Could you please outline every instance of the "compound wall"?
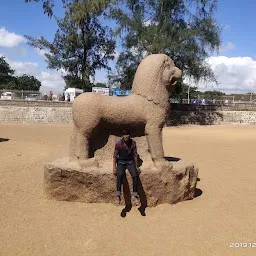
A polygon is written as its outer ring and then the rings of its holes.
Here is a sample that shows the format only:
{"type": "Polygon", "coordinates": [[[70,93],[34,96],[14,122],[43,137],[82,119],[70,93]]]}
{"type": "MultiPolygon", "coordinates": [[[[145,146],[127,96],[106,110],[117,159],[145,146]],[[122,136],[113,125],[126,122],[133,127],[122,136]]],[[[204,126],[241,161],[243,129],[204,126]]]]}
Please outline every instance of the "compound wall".
{"type": "MultiPolygon", "coordinates": [[[[220,107],[212,106],[200,106],[180,104],[171,104],[172,110],[168,119],[167,126],[172,125],[199,124],[203,125],[218,124],[256,124],[256,105],[228,106],[220,107]]],[[[0,100],[0,122],[12,123],[72,123],[72,116],[71,109],[72,103],[68,102],[35,101],[25,101],[15,100],[11,101],[7,100],[0,100]]]]}

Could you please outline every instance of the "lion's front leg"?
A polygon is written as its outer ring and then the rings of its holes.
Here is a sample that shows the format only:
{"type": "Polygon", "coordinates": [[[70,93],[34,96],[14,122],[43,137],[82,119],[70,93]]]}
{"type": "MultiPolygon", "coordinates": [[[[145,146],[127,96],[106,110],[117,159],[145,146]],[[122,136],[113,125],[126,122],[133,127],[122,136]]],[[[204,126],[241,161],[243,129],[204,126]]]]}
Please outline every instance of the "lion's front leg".
{"type": "Polygon", "coordinates": [[[77,155],[76,155],[79,160],[85,160],[89,158],[89,136],[83,132],[81,132],[81,131],[77,133],[77,138],[76,136],[77,144],[77,155]]]}
{"type": "Polygon", "coordinates": [[[78,130],[76,126],[74,124],[73,129],[73,130],[70,143],[70,161],[76,161],[78,159],[77,156],[78,155],[77,152],[77,138],[78,130]]]}
{"type": "Polygon", "coordinates": [[[150,152],[152,160],[157,168],[161,169],[164,167],[172,168],[172,166],[169,162],[164,159],[164,153],[162,139],[162,128],[158,127],[154,125],[147,124],[145,128],[146,137],[147,139],[148,145],[150,152]]]}
{"type": "Polygon", "coordinates": [[[146,125],[145,130],[145,132],[149,148],[151,155],[151,157],[154,162],[158,160],[162,160],[164,157],[164,153],[162,141],[162,129],[158,127],[150,125],[146,125]]]}
{"type": "Polygon", "coordinates": [[[73,161],[80,160],[84,160],[89,158],[89,149],[88,144],[89,146],[88,136],[81,130],[74,125],[73,130],[72,136],[71,136],[70,155],[70,160],[73,161]]]}
{"type": "Polygon", "coordinates": [[[81,166],[86,168],[89,167],[99,167],[99,165],[98,161],[94,158],[90,158],[89,151],[89,135],[83,132],[78,132],[77,135],[76,139],[77,143],[77,153],[76,157],[78,161],[81,166]]]}

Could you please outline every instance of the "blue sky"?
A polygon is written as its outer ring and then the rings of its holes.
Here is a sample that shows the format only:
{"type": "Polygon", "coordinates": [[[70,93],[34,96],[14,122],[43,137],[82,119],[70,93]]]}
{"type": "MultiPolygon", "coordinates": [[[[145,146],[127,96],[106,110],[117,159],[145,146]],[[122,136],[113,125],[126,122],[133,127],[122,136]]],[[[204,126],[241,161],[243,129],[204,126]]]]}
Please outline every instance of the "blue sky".
{"type": "Polygon", "coordinates": [[[238,1],[224,0],[220,0],[216,14],[216,17],[218,24],[225,24],[227,27],[223,31],[222,35],[222,39],[224,43],[231,42],[235,45],[235,49],[232,49],[232,51],[227,51],[226,56],[232,57],[239,56],[250,56],[256,58],[254,43],[256,39],[256,34],[254,33],[255,25],[255,19],[256,1],[250,0],[238,1]]]}
{"type": "MultiPolygon", "coordinates": [[[[207,60],[213,69],[219,82],[219,86],[209,87],[206,89],[216,89],[228,92],[256,92],[256,54],[255,49],[256,33],[254,32],[255,20],[256,1],[250,0],[239,1],[223,0],[219,0],[218,8],[215,16],[218,24],[225,26],[222,33],[222,45],[218,54],[214,54],[207,60]]],[[[16,74],[19,75],[26,73],[36,76],[42,83],[42,90],[45,91],[53,90],[57,92],[63,89],[64,83],[60,72],[48,69],[42,52],[38,51],[27,45],[24,39],[24,35],[30,35],[34,37],[38,37],[43,36],[50,40],[53,39],[55,32],[57,28],[55,20],[50,18],[43,13],[42,4],[33,2],[26,4],[24,0],[1,0],[0,17],[0,55],[6,56],[9,63],[16,70],[16,74]]],[[[96,73],[96,81],[106,81],[106,72],[102,70],[96,73]]],[[[57,16],[64,14],[59,0],[54,10],[57,16]]],[[[205,90],[205,84],[199,84],[199,88],[205,90]]],[[[113,63],[109,65],[113,66],[113,63]]]]}

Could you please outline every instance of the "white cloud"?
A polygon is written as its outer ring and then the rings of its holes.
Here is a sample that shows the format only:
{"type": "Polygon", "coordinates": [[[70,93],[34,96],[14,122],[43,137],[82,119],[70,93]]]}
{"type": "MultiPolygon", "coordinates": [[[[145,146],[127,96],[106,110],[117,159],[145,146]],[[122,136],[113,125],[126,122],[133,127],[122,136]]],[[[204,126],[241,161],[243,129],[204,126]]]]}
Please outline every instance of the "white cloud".
{"type": "Polygon", "coordinates": [[[68,75],[68,73],[65,69],[64,71],[64,68],[62,68],[57,72],[60,72],[62,76],[64,76],[68,75]]]}
{"type": "Polygon", "coordinates": [[[211,67],[219,83],[219,86],[206,84],[201,81],[198,85],[199,89],[206,90],[213,89],[231,93],[240,92],[256,92],[256,60],[254,60],[250,57],[233,57],[220,56],[216,57],[209,57],[206,61],[211,67]]]}
{"type": "Polygon", "coordinates": [[[44,57],[45,57],[45,54],[48,53],[49,55],[49,52],[43,49],[35,48],[36,53],[41,56],[44,57]]]}
{"type": "Polygon", "coordinates": [[[57,71],[52,71],[50,72],[46,71],[42,71],[35,77],[42,83],[41,90],[41,91],[46,92],[50,91],[51,90],[54,92],[60,92],[64,90],[65,84],[64,80],[62,77],[62,73],[57,71]]]}
{"type": "MultiPolygon", "coordinates": [[[[56,93],[59,92],[63,91],[65,84],[64,79],[61,77],[67,73],[63,71],[65,70],[57,71],[44,71],[40,69],[39,65],[35,62],[29,62],[13,61],[6,58],[6,60],[9,64],[11,68],[15,70],[15,74],[16,76],[20,76],[24,74],[31,75],[35,77],[40,81],[41,81],[42,85],[40,89],[43,92],[48,92],[51,90],[56,93]]],[[[3,55],[0,54],[0,56],[5,56],[3,55]]]]}
{"type": "Polygon", "coordinates": [[[230,29],[231,27],[231,26],[227,24],[223,24],[220,26],[224,29],[230,29]]]}
{"type": "Polygon", "coordinates": [[[137,47],[132,46],[130,49],[131,53],[136,56],[137,55],[142,54],[142,58],[145,58],[148,54],[148,52],[144,50],[141,52],[141,50],[137,47]]]}
{"type": "Polygon", "coordinates": [[[155,25],[159,23],[153,21],[150,19],[149,19],[145,21],[144,20],[143,24],[146,28],[147,27],[151,25],[155,25]]]}
{"type": "Polygon", "coordinates": [[[36,53],[41,56],[45,58],[46,58],[45,54],[53,55],[52,54],[52,53],[44,49],[35,48],[36,53]]]}
{"type": "Polygon", "coordinates": [[[26,40],[25,38],[21,36],[16,34],[16,33],[9,32],[4,28],[6,27],[2,27],[1,29],[0,27],[0,47],[8,47],[10,48],[17,47],[20,43],[25,42],[26,42],[26,40]]]}
{"type": "Polygon", "coordinates": [[[6,59],[9,64],[11,68],[15,70],[15,75],[19,76],[25,74],[33,75],[35,76],[38,72],[38,64],[34,62],[26,62],[12,61],[8,59],[6,59]]]}
{"type": "Polygon", "coordinates": [[[120,54],[120,52],[116,50],[114,53],[114,57],[116,61],[117,60],[120,54]]]}
{"type": "Polygon", "coordinates": [[[226,43],[228,44],[222,44],[219,51],[223,53],[224,52],[226,52],[235,48],[235,45],[231,42],[226,43]]]}
{"type": "Polygon", "coordinates": [[[24,57],[25,56],[27,55],[27,49],[19,46],[15,47],[14,46],[13,50],[20,55],[24,57]]]}

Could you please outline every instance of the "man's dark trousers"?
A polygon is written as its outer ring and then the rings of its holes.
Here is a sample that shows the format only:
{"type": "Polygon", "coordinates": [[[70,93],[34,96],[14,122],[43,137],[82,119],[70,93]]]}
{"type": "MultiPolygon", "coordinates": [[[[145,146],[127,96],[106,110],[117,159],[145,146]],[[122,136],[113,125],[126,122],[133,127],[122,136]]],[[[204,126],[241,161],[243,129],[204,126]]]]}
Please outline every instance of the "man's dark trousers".
{"type": "Polygon", "coordinates": [[[133,194],[136,198],[138,195],[138,173],[134,163],[134,161],[128,160],[118,160],[117,163],[117,195],[120,196],[121,194],[121,189],[123,182],[123,181],[125,174],[126,168],[129,171],[132,177],[133,183],[133,194]]]}

